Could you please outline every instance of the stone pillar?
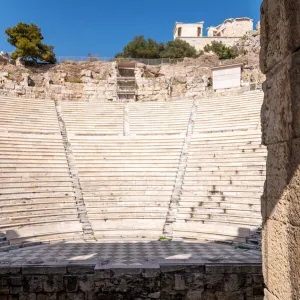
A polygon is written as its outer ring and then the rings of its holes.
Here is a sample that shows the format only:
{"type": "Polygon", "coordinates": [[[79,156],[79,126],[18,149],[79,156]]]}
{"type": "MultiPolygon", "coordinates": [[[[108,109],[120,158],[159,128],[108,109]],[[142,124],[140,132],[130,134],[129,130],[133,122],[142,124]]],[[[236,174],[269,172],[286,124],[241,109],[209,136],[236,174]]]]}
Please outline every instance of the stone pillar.
{"type": "Polygon", "coordinates": [[[300,299],[300,0],[264,0],[261,9],[261,68],[267,77],[264,87],[265,97],[261,113],[263,137],[263,142],[268,148],[267,171],[267,177],[264,194],[262,198],[263,230],[263,268],[265,284],[265,300],[277,300],[300,299]]]}

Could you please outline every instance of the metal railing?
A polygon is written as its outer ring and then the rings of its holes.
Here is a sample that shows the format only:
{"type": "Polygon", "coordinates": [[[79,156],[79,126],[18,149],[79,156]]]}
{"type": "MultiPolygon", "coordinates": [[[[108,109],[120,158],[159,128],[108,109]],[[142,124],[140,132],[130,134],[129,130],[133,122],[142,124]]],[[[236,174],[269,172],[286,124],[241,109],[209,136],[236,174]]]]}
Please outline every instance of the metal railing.
{"type": "Polygon", "coordinates": [[[106,62],[135,62],[142,63],[146,65],[151,65],[156,66],[154,65],[169,64],[178,64],[176,63],[181,62],[185,59],[183,58],[174,59],[168,58],[149,59],[147,58],[113,58],[109,57],[89,56],[56,56],[57,62],[58,63],[62,63],[67,61],[78,62],[93,62],[97,61],[106,62]]]}

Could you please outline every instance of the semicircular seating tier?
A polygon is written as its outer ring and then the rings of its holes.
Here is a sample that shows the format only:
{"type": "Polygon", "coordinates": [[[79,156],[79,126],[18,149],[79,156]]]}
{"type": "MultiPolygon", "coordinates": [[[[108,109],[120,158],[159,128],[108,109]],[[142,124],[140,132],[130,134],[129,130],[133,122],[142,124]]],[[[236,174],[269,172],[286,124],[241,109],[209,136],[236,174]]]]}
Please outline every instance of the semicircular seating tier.
{"type": "Polygon", "coordinates": [[[260,203],[265,177],[266,150],[261,144],[260,121],[260,109],[264,94],[256,91],[235,96],[204,99],[182,99],[170,101],[119,103],[89,101],[59,101],[0,97],[1,126],[0,133],[0,158],[1,162],[0,187],[0,229],[12,243],[41,240],[82,237],[87,232],[87,223],[91,228],[91,233],[96,237],[159,237],[166,234],[176,237],[216,240],[235,240],[242,241],[261,224],[260,203]]]}
{"type": "Polygon", "coordinates": [[[79,221],[76,206],[75,195],[72,181],[59,126],[54,102],[46,100],[13,98],[6,98],[0,97],[0,112],[1,116],[0,139],[0,231],[7,232],[8,238],[15,241],[53,239],[65,237],[66,238],[81,235],[82,227],[79,221]]]}

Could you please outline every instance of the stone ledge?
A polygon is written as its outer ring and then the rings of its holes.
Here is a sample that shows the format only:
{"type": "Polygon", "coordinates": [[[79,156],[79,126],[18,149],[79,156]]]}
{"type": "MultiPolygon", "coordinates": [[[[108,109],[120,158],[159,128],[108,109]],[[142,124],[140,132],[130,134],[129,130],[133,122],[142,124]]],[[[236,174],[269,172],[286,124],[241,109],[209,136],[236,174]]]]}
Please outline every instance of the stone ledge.
{"type": "Polygon", "coordinates": [[[88,261],[79,263],[74,261],[60,261],[52,263],[44,262],[40,264],[32,263],[29,261],[16,266],[12,263],[5,263],[0,266],[0,276],[7,275],[14,275],[18,274],[27,275],[34,275],[71,274],[80,275],[93,274],[97,275],[106,273],[107,275],[111,271],[116,274],[148,274],[145,276],[151,276],[158,270],[162,273],[172,273],[189,271],[195,269],[204,274],[220,274],[235,273],[262,274],[261,263],[242,264],[236,263],[228,264],[230,263],[222,263],[212,264],[191,262],[171,263],[159,263],[129,264],[97,262],[92,262],[88,261]]]}

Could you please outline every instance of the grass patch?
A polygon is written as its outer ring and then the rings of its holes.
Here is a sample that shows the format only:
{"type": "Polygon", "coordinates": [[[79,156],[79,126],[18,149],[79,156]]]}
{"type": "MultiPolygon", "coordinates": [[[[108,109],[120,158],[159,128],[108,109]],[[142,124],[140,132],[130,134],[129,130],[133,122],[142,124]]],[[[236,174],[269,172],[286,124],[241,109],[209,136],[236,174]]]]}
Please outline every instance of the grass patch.
{"type": "Polygon", "coordinates": [[[71,83],[82,83],[82,80],[79,78],[68,78],[64,81],[71,83]]]}
{"type": "Polygon", "coordinates": [[[169,238],[167,237],[162,236],[157,240],[162,241],[172,241],[172,238],[169,238]]]}

